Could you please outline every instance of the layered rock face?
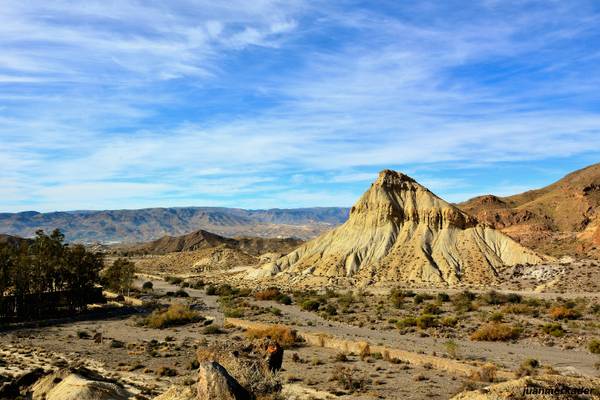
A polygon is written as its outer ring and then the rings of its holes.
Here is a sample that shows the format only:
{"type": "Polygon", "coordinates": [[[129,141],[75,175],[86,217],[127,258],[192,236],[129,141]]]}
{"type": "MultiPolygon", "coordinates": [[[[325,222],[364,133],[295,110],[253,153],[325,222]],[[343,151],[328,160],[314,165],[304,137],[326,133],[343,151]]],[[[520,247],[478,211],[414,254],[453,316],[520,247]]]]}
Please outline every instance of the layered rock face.
{"type": "Polygon", "coordinates": [[[479,224],[476,219],[443,200],[408,176],[391,170],[383,170],[377,179],[352,208],[348,221],[339,227],[316,238],[287,255],[250,273],[252,277],[270,276],[323,277],[342,277],[351,278],[363,283],[382,283],[396,281],[438,283],[484,283],[494,281],[497,275],[496,269],[505,265],[526,264],[536,264],[542,261],[541,257],[520,245],[501,233],[485,225],[479,224]]]}
{"type": "Polygon", "coordinates": [[[457,205],[462,210],[477,217],[480,221],[485,222],[526,246],[547,254],[558,256],[568,254],[578,256],[600,256],[600,163],[598,163],[573,172],[556,182],[543,188],[501,198],[491,195],[477,197],[457,205]]]}

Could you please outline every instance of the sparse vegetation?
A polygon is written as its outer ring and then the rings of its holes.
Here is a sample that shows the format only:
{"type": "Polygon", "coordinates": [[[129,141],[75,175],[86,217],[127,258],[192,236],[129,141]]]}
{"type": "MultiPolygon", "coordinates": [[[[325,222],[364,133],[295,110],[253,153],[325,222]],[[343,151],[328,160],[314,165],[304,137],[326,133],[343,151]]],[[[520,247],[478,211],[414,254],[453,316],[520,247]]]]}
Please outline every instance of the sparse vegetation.
{"type": "Polygon", "coordinates": [[[366,389],[366,387],[370,381],[365,375],[352,368],[341,366],[337,366],[333,374],[331,379],[339,384],[341,388],[345,389],[351,393],[358,391],[362,391],[366,389]]]}
{"type": "Polygon", "coordinates": [[[200,321],[204,319],[198,312],[192,310],[181,304],[172,304],[167,310],[156,310],[150,315],[142,320],[141,324],[150,328],[163,329],[168,327],[187,324],[200,321]]]}
{"type": "Polygon", "coordinates": [[[265,328],[254,328],[246,330],[246,336],[253,339],[258,338],[267,338],[271,339],[275,341],[284,348],[289,348],[295,345],[298,340],[295,330],[283,325],[276,325],[271,327],[265,328]]]}
{"type": "Polygon", "coordinates": [[[552,319],[559,320],[563,319],[570,320],[576,319],[580,318],[581,314],[573,308],[569,308],[564,306],[554,306],[549,310],[549,314],[552,319]]]}
{"type": "Polygon", "coordinates": [[[600,340],[596,339],[592,339],[588,344],[588,349],[591,353],[596,354],[600,354],[600,340]]]}
{"type": "Polygon", "coordinates": [[[519,338],[521,333],[521,329],[517,327],[507,324],[499,323],[486,323],[480,327],[470,335],[471,340],[482,341],[504,341],[513,340],[519,338]]]}

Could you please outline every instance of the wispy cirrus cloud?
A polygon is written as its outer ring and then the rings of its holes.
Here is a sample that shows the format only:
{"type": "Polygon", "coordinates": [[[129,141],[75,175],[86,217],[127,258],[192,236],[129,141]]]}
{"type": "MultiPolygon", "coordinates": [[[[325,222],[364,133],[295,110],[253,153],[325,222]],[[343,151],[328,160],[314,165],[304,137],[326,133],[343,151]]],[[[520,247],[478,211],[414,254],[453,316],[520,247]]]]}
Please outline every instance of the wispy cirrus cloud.
{"type": "Polygon", "coordinates": [[[0,12],[0,162],[5,185],[0,186],[0,210],[133,207],[159,205],[221,204],[251,207],[348,204],[383,167],[401,168],[456,202],[463,195],[493,190],[498,171],[512,175],[513,183],[503,182],[502,188],[529,187],[550,182],[561,173],[598,159],[600,124],[597,60],[600,54],[600,14],[593,2],[483,2],[463,3],[373,4],[288,1],[227,2],[185,1],[162,2],[125,0],[110,2],[5,2],[0,12]],[[563,167],[551,173],[533,167],[560,160],[563,167]],[[517,172],[518,165],[527,165],[533,177],[526,179],[517,172]]]}

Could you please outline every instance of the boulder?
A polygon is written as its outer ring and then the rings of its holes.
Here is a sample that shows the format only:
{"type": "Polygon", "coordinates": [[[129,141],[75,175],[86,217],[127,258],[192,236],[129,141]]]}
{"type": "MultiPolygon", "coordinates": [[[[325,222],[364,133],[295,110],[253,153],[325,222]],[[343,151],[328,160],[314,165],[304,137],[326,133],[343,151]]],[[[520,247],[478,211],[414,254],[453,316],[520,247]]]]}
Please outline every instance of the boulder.
{"type": "Polygon", "coordinates": [[[134,396],[117,383],[105,379],[98,375],[92,372],[82,368],[77,370],[73,369],[64,369],[48,375],[39,380],[31,387],[32,397],[33,400],[127,400],[134,396]]]}
{"type": "Polygon", "coordinates": [[[253,400],[254,396],[243,387],[229,374],[225,368],[215,361],[210,362],[204,362],[200,364],[197,386],[197,400],[253,400]]]}

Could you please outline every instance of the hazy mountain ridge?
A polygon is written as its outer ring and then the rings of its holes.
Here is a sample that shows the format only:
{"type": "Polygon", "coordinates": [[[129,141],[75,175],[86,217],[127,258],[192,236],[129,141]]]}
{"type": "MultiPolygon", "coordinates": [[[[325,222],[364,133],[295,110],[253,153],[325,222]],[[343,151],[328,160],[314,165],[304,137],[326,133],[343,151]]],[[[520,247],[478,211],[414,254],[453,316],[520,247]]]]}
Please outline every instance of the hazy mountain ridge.
{"type": "Polygon", "coordinates": [[[138,242],[154,240],[166,235],[176,236],[203,229],[220,235],[233,236],[286,237],[310,238],[347,220],[348,208],[324,207],[289,209],[249,210],[234,208],[208,207],[182,207],[180,208],[153,208],[134,210],[71,211],[42,213],[31,211],[16,213],[0,213],[0,232],[23,237],[30,237],[39,229],[50,231],[58,227],[65,234],[67,241],[82,242],[138,242]]]}

